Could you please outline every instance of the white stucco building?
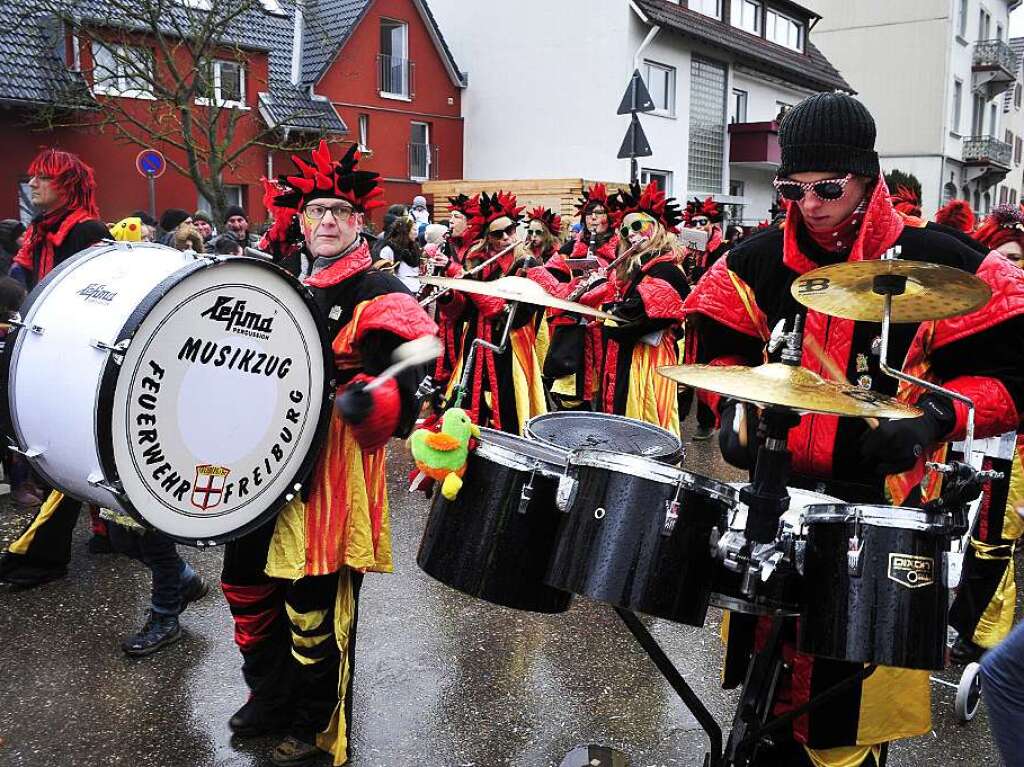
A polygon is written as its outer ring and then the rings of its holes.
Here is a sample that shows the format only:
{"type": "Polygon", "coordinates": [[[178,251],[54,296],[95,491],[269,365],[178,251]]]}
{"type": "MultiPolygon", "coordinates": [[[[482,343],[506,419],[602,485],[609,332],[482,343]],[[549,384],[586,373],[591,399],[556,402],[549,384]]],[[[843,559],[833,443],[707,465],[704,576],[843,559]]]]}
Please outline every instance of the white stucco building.
{"type": "Polygon", "coordinates": [[[901,0],[894,2],[835,0],[807,0],[823,18],[814,31],[816,43],[841,71],[873,114],[878,125],[878,149],[885,171],[897,168],[914,174],[921,181],[924,215],[931,216],[939,205],[955,197],[967,199],[982,215],[1002,199],[1017,201],[1021,194],[1020,144],[1023,128],[1020,113],[1020,60],[1008,43],[1009,13],[1020,5],[1022,0],[901,0]]]}
{"type": "Polygon", "coordinates": [[[677,198],[710,195],[733,206],[733,219],[750,225],[767,218],[775,197],[771,184],[779,158],[776,115],[813,92],[851,88],[809,39],[817,16],[789,0],[521,0],[510,13],[495,14],[489,4],[434,0],[430,3],[460,64],[468,71],[469,83],[462,100],[465,121],[464,174],[466,179],[566,178],[570,177],[626,181],[630,173],[629,161],[616,158],[630,119],[615,113],[634,68],[640,69],[659,109],[640,118],[655,154],[640,160],[643,179],[656,178],[677,198]]]}

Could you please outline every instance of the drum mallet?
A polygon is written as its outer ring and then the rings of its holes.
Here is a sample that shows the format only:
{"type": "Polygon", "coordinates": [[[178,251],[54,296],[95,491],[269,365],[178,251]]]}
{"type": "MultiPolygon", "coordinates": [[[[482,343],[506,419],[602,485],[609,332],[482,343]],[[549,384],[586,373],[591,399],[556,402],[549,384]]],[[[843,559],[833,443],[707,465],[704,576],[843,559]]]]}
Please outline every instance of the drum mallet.
{"type": "Polygon", "coordinates": [[[443,349],[441,340],[435,336],[422,336],[397,346],[392,355],[392,364],[365,386],[365,391],[370,392],[392,379],[406,369],[435,360],[441,353],[443,349]]]}

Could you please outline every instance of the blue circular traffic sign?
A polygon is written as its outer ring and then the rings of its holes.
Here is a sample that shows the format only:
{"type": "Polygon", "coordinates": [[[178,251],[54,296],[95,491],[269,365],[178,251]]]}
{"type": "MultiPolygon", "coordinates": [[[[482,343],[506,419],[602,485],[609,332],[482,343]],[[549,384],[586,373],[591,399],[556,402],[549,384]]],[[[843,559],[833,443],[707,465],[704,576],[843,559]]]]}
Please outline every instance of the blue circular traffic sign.
{"type": "Polygon", "coordinates": [[[145,177],[159,178],[166,170],[166,161],[162,153],[153,149],[146,149],[139,152],[136,159],[136,167],[139,173],[145,177]]]}

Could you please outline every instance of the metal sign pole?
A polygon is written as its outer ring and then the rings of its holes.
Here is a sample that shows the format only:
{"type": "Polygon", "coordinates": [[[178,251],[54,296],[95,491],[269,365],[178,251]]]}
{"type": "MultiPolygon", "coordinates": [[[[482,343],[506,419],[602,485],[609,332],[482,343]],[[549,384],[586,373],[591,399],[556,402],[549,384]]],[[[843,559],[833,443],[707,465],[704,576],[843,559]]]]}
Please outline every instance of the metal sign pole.
{"type": "Polygon", "coordinates": [[[147,173],[148,192],[149,202],[149,213],[152,218],[156,219],[156,198],[155,173],[147,173]]]}

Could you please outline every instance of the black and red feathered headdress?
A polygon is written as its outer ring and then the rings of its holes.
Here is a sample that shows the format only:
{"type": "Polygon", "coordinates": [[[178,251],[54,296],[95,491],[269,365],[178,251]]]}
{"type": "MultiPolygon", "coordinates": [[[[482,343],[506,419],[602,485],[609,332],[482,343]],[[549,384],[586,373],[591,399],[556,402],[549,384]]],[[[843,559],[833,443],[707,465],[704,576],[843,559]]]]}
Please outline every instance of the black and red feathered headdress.
{"type": "Polygon", "coordinates": [[[1024,213],[1018,205],[1004,204],[995,207],[973,235],[978,242],[990,249],[995,249],[1007,242],[1015,240],[1024,243],[1024,213]]]}
{"type": "Polygon", "coordinates": [[[263,202],[266,209],[272,220],[271,226],[265,233],[259,244],[260,249],[271,253],[278,257],[290,247],[301,243],[303,238],[296,214],[298,209],[287,207],[281,207],[277,201],[288,191],[277,181],[263,177],[261,181],[264,189],[263,202]]]}
{"type": "Polygon", "coordinates": [[[683,214],[674,198],[667,197],[654,181],[642,188],[635,181],[626,189],[620,191],[612,198],[611,208],[617,227],[629,213],[643,212],[660,222],[668,231],[676,233],[678,225],[683,221],[683,214]]]}
{"type": "Polygon", "coordinates": [[[327,141],[322,139],[317,149],[313,151],[310,163],[293,154],[291,159],[301,173],[299,175],[279,176],[278,183],[286,190],[273,201],[276,207],[300,210],[307,200],[318,198],[331,198],[342,199],[350,203],[357,212],[364,213],[385,204],[380,198],[384,191],[378,186],[379,173],[357,170],[360,155],[357,145],[353,144],[339,161],[333,161],[327,141]]]}
{"type": "Polygon", "coordinates": [[[894,193],[890,193],[890,199],[895,209],[902,214],[920,218],[922,210],[921,207],[921,202],[917,194],[911,189],[903,185],[899,185],[894,193]]]}
{"type": "Polygon", "coordinates": [[[464,194],[460,194],[454,197],[448,197],[449,207],[450,212],[458,211],[468,218],[471,218],[479,214],[480,198],[479,193],[471,197],[464,194]]]}
{"type": "Polygon", "coordinates": [[[609,208],[609,197],[606,185],[602,183],[596,183],[584,190],[575,207],[580,218],[584,218],[590,208],[599,205],[609,208]]]}
{"type": "Polygon", "coordinates": [[[687,203],[684,213],[684,220],[688,226],[692,219],[699,216],[704,216],[712,223],[721,223],[724,217],[724,212],[721,207],[713,198],[709,196],[703,200],[696,197],[687,203]]]}
{"type": "Polygon", "coordinates": [[[537,206],[529,211],[526,217],[528,221],[539,221],[544,225],[552,236],[558,237],[561,233],[561,217],[553,211],[543,206],[537,206]]]}
{"type": "Polygon", "coordinates": [[[499,191],[490,196],[485,192],[480,195],[479,214],[472,221],[479,224],[479,231],[485,231],[491,223],[501,218],[506,217],[517,223],[521,220],[521,214],[525,206],[518,206],[516,195],[499,191]]]}
{"type": "Polygon", "coordinates": [[[975,214],[967,200],[955,199],[950,201],[936,212],[934,222],[962,231],[969,234],[973,232],[976,222],[975,214]]]}

